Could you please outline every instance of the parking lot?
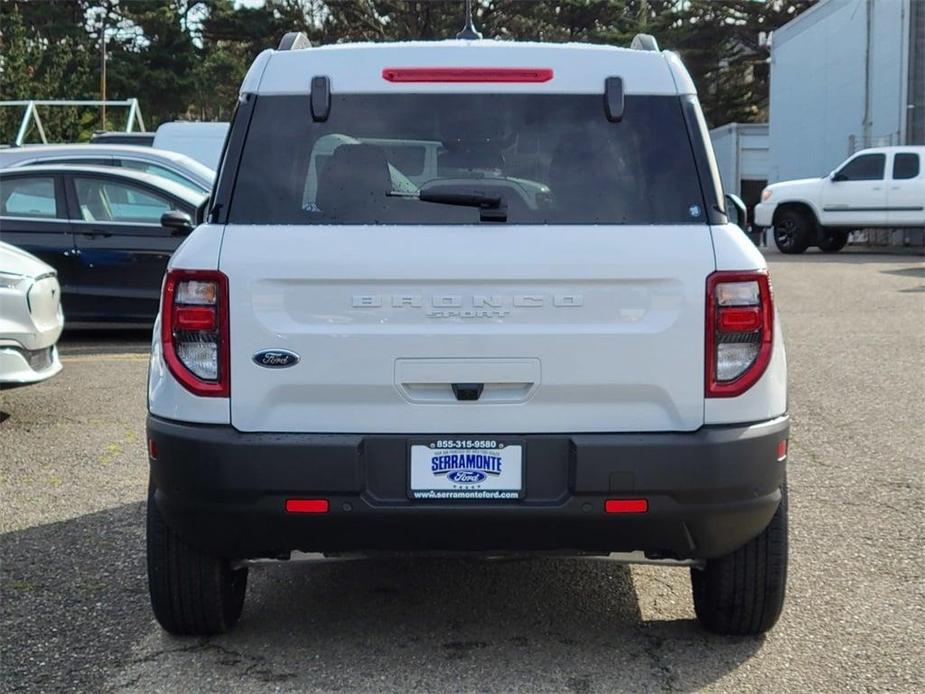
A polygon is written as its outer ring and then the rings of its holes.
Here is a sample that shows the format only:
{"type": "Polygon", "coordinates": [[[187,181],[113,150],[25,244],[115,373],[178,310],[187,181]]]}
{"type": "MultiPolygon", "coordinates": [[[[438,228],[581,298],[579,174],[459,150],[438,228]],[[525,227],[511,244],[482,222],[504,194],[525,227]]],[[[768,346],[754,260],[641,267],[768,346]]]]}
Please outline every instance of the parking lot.
{"type": "Polygon", "coordinates": [[[813,252],[797,257],[772,256],[771,272],[787,342],[790,376],[791,581],[783,619],[766,638],[724,638],[708,635],[694,623],[686,569],[627,567],[605,560],[525,559],[371,559],[260,566],[252,570],[244,616],[236,631],[221,638],[183,640],[166,636],[155,623],[148,605],[144,560],[144,504],[146,477],[144,430],[147,335],[137,333],[69,334],[62,341],[63,373],[46,384],[0,393],[0,529],[2,540],[2,690],[167,691],[628,691],[681,690],[922,691],[925,560],[922,487],[925,440],[925,270],[921,257],[851,253],[829,256],[813,252]]]}

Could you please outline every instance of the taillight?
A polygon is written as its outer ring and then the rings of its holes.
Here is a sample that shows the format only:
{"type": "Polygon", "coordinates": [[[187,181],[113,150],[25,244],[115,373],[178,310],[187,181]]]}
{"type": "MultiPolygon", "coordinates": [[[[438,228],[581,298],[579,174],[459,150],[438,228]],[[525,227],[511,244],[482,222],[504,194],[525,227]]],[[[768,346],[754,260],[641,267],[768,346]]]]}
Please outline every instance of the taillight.
{"type": "Polygon", "coordinates": [[[734,397],[740,395],[757,382],[766,369],[771,357],[773,342],[773,303],[770,283],[766,272],[735,272],[719,271],[710,275],[707,280],[706,315],[706,368],[705,397],[734,397]]]}
{"type": "Polygon", "coordinates": [[[189,391],[199,396],[228,397],[230,392],[228,301],[228,284],[226,275],[218,271],[170,270],[165,278],[162,298],[161,335],[164,358],[173,376],[189,391]]]}

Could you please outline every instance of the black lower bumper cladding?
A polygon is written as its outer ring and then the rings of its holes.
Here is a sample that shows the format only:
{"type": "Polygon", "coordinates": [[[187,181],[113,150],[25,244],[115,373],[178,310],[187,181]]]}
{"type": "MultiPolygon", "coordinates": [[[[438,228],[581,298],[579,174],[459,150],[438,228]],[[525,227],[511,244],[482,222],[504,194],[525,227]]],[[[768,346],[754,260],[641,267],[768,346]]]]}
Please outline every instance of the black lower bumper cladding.
{"type": "Polygon", "coordinates": [[[150,461],[156,504],[171,527],[188,543],[214,554],[236,559],[285,556],[292,550],[319,552],[405,551],[548,551],[609,552],[646,551],[649,555],[674,558],[710,558],[727,554],[762,532],[777,509],[786,463],[778,458],[779,444],[788,438],[788,416],[750,425],[708,426],[689,433],[515,435],[524,443],[524,495],[517,501],[412,501],[408,495],[409,442],[423,437],[403,435],[242,433],[230,426],[186,424],[149,416],[147,427],[155,456],[150,461]],[[286,501],[294,499],[324,499],[326,513],[287,513],[286,501]],[[616,499],[645,500],[643,512],[606,513],[606,501],[616,499]]]}

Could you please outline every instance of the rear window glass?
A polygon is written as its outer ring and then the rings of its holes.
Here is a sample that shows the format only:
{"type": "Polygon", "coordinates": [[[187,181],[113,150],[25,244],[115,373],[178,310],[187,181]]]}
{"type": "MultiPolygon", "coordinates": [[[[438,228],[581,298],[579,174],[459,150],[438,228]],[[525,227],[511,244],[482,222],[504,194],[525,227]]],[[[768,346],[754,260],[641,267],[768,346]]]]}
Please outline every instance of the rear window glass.
{"type": "Polygon", "coordinates": [[[897,153],[894,158],[893,173],[893,179],[898,180],[902,180],[916,178],[919,173],[919,158],[917,154],[913,153],[897,153]]]}
{"type": "Polygon", "coordinates": [[[329,119],[321,124],[312,120],[308,96],[263,96],[257,97],[230,206],[229,222],[255,224],[472,224],[484,219],[477,207],[447,204],[446,198],[479,198],[501,203],[508,224],[651,224],[706,223],[707,217],[679,98],[671,96],[627,96],[622,122],[608,122],[600,95],[472,94],[333,95],[329,119]]]}

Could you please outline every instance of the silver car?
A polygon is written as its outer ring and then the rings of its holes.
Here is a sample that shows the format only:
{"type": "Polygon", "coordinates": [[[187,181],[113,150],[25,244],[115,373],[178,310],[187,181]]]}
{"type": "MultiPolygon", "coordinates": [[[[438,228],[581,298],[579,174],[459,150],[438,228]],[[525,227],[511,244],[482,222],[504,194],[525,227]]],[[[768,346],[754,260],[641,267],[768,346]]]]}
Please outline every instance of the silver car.
{"type": "Polygon", "coordinates": [[[190,157],[179,153],[145,146],[94,144],[54,144],[50,145],[30,145],[0,150],[0,169],[18,167],[36,164],[73,164],[115,166],[144,172],[172,180],[200,193],[207,193],[211,190],[215,176],[215,171],[190,157]]]}

